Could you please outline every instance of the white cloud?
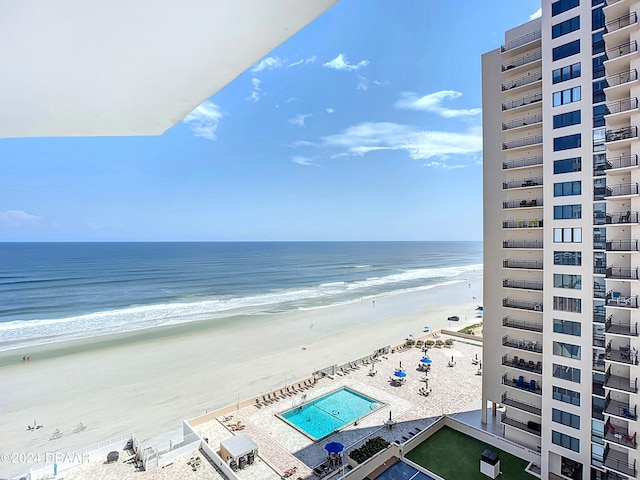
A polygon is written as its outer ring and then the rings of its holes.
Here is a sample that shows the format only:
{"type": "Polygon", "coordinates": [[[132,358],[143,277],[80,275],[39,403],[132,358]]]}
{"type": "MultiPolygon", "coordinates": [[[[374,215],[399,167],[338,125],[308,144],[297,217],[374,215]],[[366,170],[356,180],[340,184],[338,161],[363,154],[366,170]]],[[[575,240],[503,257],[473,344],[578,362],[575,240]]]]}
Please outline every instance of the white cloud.
{"type": "Polygon", "coordinates": [[[422,166],[436,168],[440,168],[448,170],[463,168],[465,168],[465,165],[458,164],[454,165],[450,165],[445,163],[433,161],[425,164],[422,166]]]}
{"type": "Polygon", "coordinates": [[[537,11],[530,15],[530,20],[532,20],[538,18],[542,16],[542,10],[540,7],[537,11]]]}
{"type": "Polygon", "coordinates": [[[422,131],[407,125],[388,122],[368,122],[350,127],[338,134],[322,137],[325,145],[338,151],[337,156],[362,156],[373,151],[392,150],[404,150],[414,159],[427,159],[434,158],[445,159],[449,155],[472,155],[479,154],[482,149],[482,135],[479,127],[471,128],[464,132],[422,131]]]}
{"type": "Polygon", "coordinates": [[[318,166],[318,164],[314,162],[310,158],[302,156],[295,156],[291,158],[292,162],[300,165],[309,166],[318,166]]]}
{"type": "Polygon", "coordinates": [[[315,63],[316,59],[317,59],[315,55],[312,55],[312,56],[302,59],[299,60],[288,65],[291,67],[297,66],[302,64],[306,64],[315,63]]]}
{"type": "Polygon", "coordinates": [[[283,60],[277,56],[275,57],[267,57],[263,59],[256,65],[250,70],[253,72],[259,72],[265,70],[273,70],[271,69],[279,68],[283,66],[283,60]]]}
{"type": "Polygon", "coordinates": [[[36,215],[33,215],[21,210],[9,210],[0,212],[0,223],[6,224],[11,227],[33,227],[37,225],[44,220],[44,218],[36,215]]]}
{"type": "Polygon", "coordinates": [[[316,143],[304,140],[300,140],[295,142],[291,145],[293,148],[304,147],[310,147],[318,145],[316,143]]]}
{"type": "Polygon", "coordinates": [[[443,100],[456,99],[463,95],[459,92],[451,90],[444,90],[419,97],[413,92],[401,92],[401,98],[394,104],[395,108],[427,111],[435,113],[444,117],[449,118],[480,115],[482,111],[481,108],[465,109],[450,109],[442,106],[443,100]]]}
{"type": "Polygon", "coordinates": [[[368,86],[369,80],[365,77],[357,74],[358,79],[359,79],[358,83],[356,87],[357,90],[366,91],[368,90],[368,86]]]}
{"type": "Polygon", "coordinates": [[[307,117],[308,118],[312,116],[311,114],[299,114],[292,118],[287,121],[293,125],[300,127],[306,127],[305,123],[307,117]]]}
{"type": "Polygon", "coordinates": [[[344,54],[340,53],[337,57],[330,61],[323,64],[322,67],[329,68],[341,71],[343,70],[350,71],[355,71],[370,64],[368,60],[362,60],[356,64],[350,64],[347,60],[344,54]]]}
{"type": "Polygon", "coordinates": [[[183,123],[187,124],[190,129],[194,132],[195,136],[204,138],[210,140],[216,140],[216,133],[220,120],[225,114],[220,108],[220,107],[212,102],[207,100],[200,105],[183,119],[183,123]]]}
{"type": "Polygon", "coordinates": [[[246,97],[245,100],[251,101],[258,102],[262,96],[262,89],[260,88],[261,80],[257,78],[252,78],[251,82],[253,87],[252,91],[249,97],[246,97]]]}
{"type": "Polygon", "coordinates": [[[330,113],[334,113],[336,111],[332,108],[326,108],[326,112],[332,114],[330,113]]]}

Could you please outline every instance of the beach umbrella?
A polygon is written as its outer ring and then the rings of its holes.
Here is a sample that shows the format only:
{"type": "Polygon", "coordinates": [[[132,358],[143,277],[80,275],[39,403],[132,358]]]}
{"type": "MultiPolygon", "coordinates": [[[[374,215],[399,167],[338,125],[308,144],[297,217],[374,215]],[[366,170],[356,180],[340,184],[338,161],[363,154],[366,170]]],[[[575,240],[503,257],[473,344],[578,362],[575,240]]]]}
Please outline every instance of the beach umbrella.
{"type": "Polygon", "coordinates": [[[397,377],[405,377],[408,375],[404,372],[400,371],[397,371],[393,374],[397,377]]]}
{"type": "Polygon", "coordinates": [[[392,413],[390,410],[389,415],[389,421],[393,420],[392,419],[392,413]]]}
{"type": "Polygon", "coordinates": [[[430,358],[426,358],[426,357],[420,360],[421,363],[430,364],[432,363],[432,360],[430,358]]]}
{"type": "Polygon", "coordinates": [[[338,442],[331,442],[325,445],[325,449],[330,453],[339,453],[343,451],[344,447],[344,445],[338,442]]]}

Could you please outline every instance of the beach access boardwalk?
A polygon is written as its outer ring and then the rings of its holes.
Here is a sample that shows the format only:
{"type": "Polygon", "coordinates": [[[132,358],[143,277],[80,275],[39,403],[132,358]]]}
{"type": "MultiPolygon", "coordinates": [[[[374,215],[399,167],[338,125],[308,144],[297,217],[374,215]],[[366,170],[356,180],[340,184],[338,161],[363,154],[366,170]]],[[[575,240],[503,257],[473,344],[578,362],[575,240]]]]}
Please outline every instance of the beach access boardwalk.
{"type": "MultiPolygon", "coordinates": [[[[350,451],[362,445],[368,438],[380,436],[392,443],[402,444],[443,416],[480,408],[482,379],[475,359],[482,359],[482,342],[439,334],[440,339],[452,338],[454,342],[450,348],[430,348],[428,354],[432,361],[427,382],[425,372],[417,369],[424,354],[422,348],[414,347],[381,356],[374,364],[375,375],[371,375],[371,365],[361,364],[345,373],[321,377],[314,385],[266,405],[253,403],[243,408],[230,407],[188,421],[195,432],[207,441],[213,451],[219,451],[220,443],[238,433],[247,434],[258,446],[259,455],[254,463],[234,473],[240,480],[280,480],[285,472],[295,469],[291,479],[317,479],[318,466],[327,460],[325,445],[329,442],[343,443],[345,463],[350,451]],[[300,405],[303,394],[309,401],[346,386],[373,399],[383,406],[317,443],[278,417],[277,414],[300,405]],[[406,375],[404,383],[393,385],[390,380],[401,361],[406,375]],[[419,393],[426,386],[430,392],[427,397],[419,393]],[[234,431],[239,423],[244,427],[239,431],[234,431]],[[393,422],[389,426],[390,411],[393,422]],[[455,365],[449,366],[452,359],[455,365]]],[[[199,450],[188,452],[164,466],[141,472],[121,461],[116,464],[89,463],[66,470],[56,478],[67,480],[135,480],[162,480],[172,478],[191,480],[228,478],[199,450]]],[[[327,472],[325,477],[330,478],[335,472],[327,472]]]]}

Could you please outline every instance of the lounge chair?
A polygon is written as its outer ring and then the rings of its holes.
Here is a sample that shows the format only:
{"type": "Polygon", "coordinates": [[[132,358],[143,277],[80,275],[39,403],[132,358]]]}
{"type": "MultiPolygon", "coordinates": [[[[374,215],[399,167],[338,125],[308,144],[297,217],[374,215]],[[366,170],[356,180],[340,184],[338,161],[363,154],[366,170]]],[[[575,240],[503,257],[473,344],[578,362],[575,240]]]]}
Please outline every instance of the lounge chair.
{"type": "Polygon", "coordinates": [[[517,380],[516,385],[517,387],[522,388],[524,385],[524,378],[521,374],[517,380]]]}
{"type": "Polygon", "coordinates": [[[261,408],[262,406],[259,399],[257,397],[255,400],[255,405],[257,408],[261,408]]]}
{"type": "Polygon", "coordinates": [[[615,434],[616,429],[615,428],[610,422],[606,422],[605,425],[611,434],[615,434]]]}

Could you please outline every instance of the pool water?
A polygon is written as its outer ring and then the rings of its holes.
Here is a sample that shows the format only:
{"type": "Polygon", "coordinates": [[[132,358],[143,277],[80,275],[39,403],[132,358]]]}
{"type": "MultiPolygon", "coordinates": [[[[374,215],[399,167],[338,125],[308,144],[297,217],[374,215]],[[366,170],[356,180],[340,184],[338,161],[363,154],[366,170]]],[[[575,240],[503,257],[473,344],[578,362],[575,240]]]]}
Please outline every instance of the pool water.
{"type": "Polygon", "coordinates": [[[316,441],[321,439],[383,406],[381,403],[364,395],[347,388],[342,388],[282,413],[280,417],[316,441]]]}
{"type": "Polygon", "coordinates": [[[377,480],[434,480],[431,476],[424,474],[413,467],[401,461],[399,461],[386,470],[374,479],[377,480]]]}

